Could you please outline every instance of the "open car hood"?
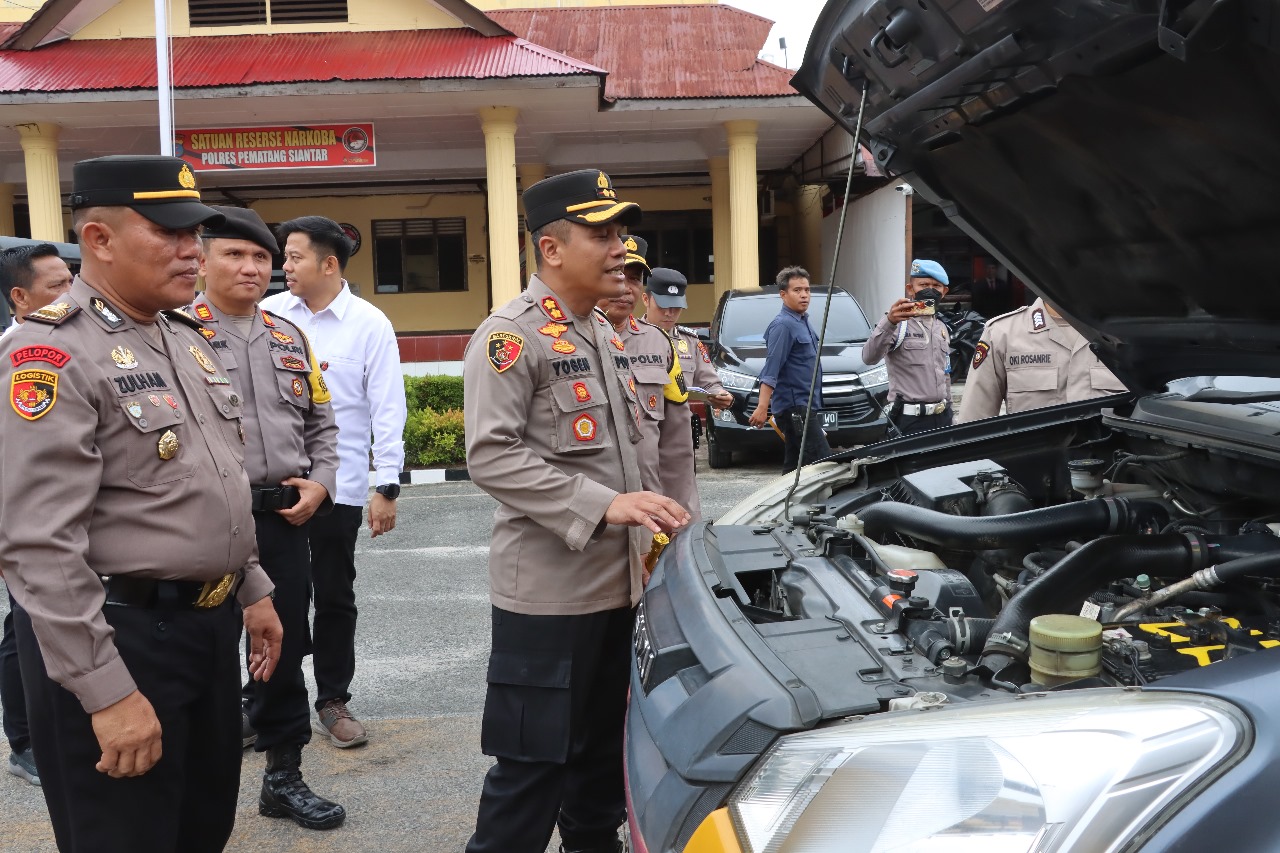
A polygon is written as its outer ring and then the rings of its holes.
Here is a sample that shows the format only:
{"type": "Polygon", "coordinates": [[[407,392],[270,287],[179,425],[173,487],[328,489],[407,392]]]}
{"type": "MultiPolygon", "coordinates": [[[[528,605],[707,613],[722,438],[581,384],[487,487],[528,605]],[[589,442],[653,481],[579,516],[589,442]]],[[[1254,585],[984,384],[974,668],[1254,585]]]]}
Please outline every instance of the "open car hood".
{"type": "Polygon", "coordinates": [[[862,139],[882,167],[903,178],[1039,292],[1095,342],[1100,357],[1134,390],[1158,390],[1170,379],[1203,374],[1280,376],[1280,2],[1273,0],[1133,0],[1124,3],[1101,0],[830,0],[818,21],[794,85],[852,133],[865,80],[867,93],[862,139]]]}

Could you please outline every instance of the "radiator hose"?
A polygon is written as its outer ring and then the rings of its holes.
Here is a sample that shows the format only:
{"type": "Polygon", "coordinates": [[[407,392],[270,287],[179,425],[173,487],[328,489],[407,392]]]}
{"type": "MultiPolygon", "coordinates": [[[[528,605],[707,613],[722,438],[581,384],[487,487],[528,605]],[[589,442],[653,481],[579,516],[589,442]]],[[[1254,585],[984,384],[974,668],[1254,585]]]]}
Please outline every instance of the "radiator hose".
{"type": "Polygon", "coordinates": [[[1129,501],[1122,498],[1100,498],[1010,514],[981,517],[957,516],[898,502],[883,502],[870,505],[856,513],[868,536],[875,538],[884,533],[896,532],[949,549],[964,550],[987,550],[1075,538],[1082,538],[1121,533],[1135,533],[1145,529],[1160,529],[1168,522],[1167,511],[1160,504],[1142,501],[1129,501]]]}

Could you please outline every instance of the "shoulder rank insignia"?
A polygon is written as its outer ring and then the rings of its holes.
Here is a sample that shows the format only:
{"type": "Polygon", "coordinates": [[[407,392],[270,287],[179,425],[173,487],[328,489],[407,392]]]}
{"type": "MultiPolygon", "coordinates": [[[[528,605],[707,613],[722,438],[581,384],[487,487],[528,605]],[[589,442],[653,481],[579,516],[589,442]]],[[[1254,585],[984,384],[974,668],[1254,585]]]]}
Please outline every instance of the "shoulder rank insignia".
{"type": "Polygon", "coordinates": [[[549,322],[538,329],[539,333],[558,339],[563,334],[568,330],[568,327],[562,324],[553,322],[549,322]]]}
{"type": "Polygon", "coordinates": [[[204,304],[199,304],[195,306],[194,311],[196,318],[202,321],[210,321],[214,319],[214,315],[208,306],[204,304]]]}
{"type": "Polygon", "coordinates": [[[30,421],[36,420],[51,411],[56,402],[59,375],[51,371],[31,369],[14,372],[11,377],[11,403],[14,410],[20,417],[30,421]]]}
{"type": "Polygon", "coordinates": [[[1032,314],[1032,321],[1033,331],[1039,331],[1044,329],[1047,325],[1043,310],[1037,309],[1032,314]]]}
{"type": "Polygon", "coordinates": [[[990,350],[989,344],[984,341],[980,341],[976,346],[971,367],[975,370],[984,362],[990,350]]]}
{"type": "MultiPolygon", "coordinates": [[[[496,372],[501,373],[515,365],[524,347],[524,339],[517,334],[506,332],[492,332],[487,339],[487,353],[490,364],[496,372]]],[[[549,298],[545,301],[555,302],[549,298]]]]}
{"type": "Polygon", "coordinates": [[[634,333],[640,332],[640,327],[638,322],[634,316],[630,316],[628,319],[630,330],[634,333]]]}
{"type": "Polygon", "coordinates": [[[26,363],[34,361],[46,362],[60,368],[66,365],[71,358],[69,354],[57,348],[46,345],[31,345],[17,350],[10,355],[11,362],[14,367],[19,367],[26,363]]]}
{"type": "Polygon", "coordinates": [[[121,345],[112,349],[110,354],[113,361],[118,368],[126,370],[131,370],[138,367],[138,363],[133,352],[128,348],[121,345]]]}
{"type": "Polygon", "coordinates": [[[202,328],[202,324],[190,314],[178,309],[161,311],[161,315],[169,319],[175,320],[185,325],[198,331],[202,328]]]}
{"type": "Polygon", "coordinates": [[[261,312],[262,319],[265,325],[274,329],[276,325],[269,312],[264,309],[261,312]]]}
{"type": "Polygon", "coordinates": [[[609,342],[619,351],[625,351],[625,346],[623,342],[615,335],[609,342]]]}
{"type": "Polygon", "coordinates": [[[73,306],[66,302],[59,302],[41,308],[36,311],[26,315],[25,319],[39,321],[57,326],[80,311],[79,306],[73,306]]]}
{"type": "Polygon", "coordinates": [[[539,303],[541,308],[548,317],[553,320],[560,321],[567,319],[567,315],[563,311],[556,300],[550,296],[542,298],[539,303]]]}
{"type": "Polygon", "coordinates": [[[563,340],[557,340],[552,343],[551,347],[555,352],[563,354],[571,354],[576,352],[576,346],[571,342],[563,340]]]}
{"type": "Polygon", "coordinates": [[[280,356],[280,363],[284,368],[292,370],[306,370],[307,366],[305,362],[295,356],[280,356]]]}
{"type": "Polygon", "coordinates": [[[103,298],[95,297],[90,300],[90,306],[94,313],[98,315],[110,328],[115,329],[122,325],[124,321],[103,298]]]}
{"type": "Polygon", "coordinates": [[[277,330],[272,330],[270,334],[276,340],[283,344],[292,344],[296,341],[293,337],[277,330]]]}
{"type": "Polygon", "coordinates": [[[210,358],[197,346],[190,346],[189,351],[201,368],[206,372],[210,374],[216,373],[217,369],[210,358]]]}

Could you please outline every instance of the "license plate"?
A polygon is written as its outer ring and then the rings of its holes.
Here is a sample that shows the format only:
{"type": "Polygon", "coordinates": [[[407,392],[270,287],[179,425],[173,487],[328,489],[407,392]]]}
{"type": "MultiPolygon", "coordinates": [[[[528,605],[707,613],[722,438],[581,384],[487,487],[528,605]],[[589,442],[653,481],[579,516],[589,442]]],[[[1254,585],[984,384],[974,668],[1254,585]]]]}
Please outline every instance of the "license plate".
{"type": "Polygon", "coordinates": [[[821,427],[824,429],[835,429],[838,425],[838,413],[834,411],[820,411],[821,419],[821,427]]]}

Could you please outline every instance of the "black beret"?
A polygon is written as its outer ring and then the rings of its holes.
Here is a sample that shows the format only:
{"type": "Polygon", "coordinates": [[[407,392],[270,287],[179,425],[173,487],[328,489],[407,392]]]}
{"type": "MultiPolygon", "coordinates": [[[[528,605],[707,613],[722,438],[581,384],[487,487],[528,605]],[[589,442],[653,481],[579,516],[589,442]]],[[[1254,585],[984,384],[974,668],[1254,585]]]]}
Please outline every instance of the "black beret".
{"type": "Polygon", "coordinates": [[[652,270],[645,289],[652,295],[659,306],[663,308],[687,308],[685,293],[687,286],[687,280],[684,275],[673,269],[659,267],[652,270]]]}
{"type": "Polygon", "coordinates": [[[599,170],[589,169],[571,172],[545,179],[528,187],[522,195],[528,231],[533,232],[558,219],[564,219],[586,225],[601,225],[621,219],[624,224],[637,224],[641,213],[638,204],[619,201],[607,174],[599,170]]]}
{"type": "Polygon", "coordinates": [[[632,235],[623,235],[622,239],[627,252],[626,257],[625,264],[637,263],[643,265],[647,271],[650,269],[646,259],[647,253],[647,242],[642,238],[632,235]]]}
{"type": "Polygon", "coordinates": [[[211,208],[224,216],[225,221],[222,225],[205,227],[202,236],[206,238],[218,238],[241,239],[255,243],[274,255],[280,252],[276,239],[259,214],[251,209],[215,206],[211,208]]]}
{"type": "Polygon", "coordinates": [[[195,176],[188,164],[180,158],[155,155],[113,155],[77,162],[73,168],[73,187],[69,203],[72,209],[102,206],[131,208],[151,221],[168,228],[181,229],[221,223],[222,215],[202,203],[195,176]]]}

